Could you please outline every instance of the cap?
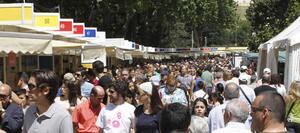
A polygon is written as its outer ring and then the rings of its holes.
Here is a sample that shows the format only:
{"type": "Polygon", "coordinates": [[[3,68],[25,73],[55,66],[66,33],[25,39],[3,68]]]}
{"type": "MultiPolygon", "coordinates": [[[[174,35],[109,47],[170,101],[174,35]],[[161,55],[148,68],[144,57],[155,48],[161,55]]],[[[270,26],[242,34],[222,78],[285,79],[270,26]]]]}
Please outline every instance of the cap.
{"type": "Polygon", "coordinates": [[[151,95],[152,95],[152,91],[153,87],[151,82],[145,82],[139,85],[139,89],[140,89],[146,92],[151,95]]]}
{"type": "Polygon", "coordinates": [[[64,80],[67,81],[73,81],[74,83],[75,79],[75,78],[73,74],[71,73],[66,73],[64,76],[64,80]]]}
{"type": "Polygon", "coordinates": [[[154,84],[152,85],[159,86],[160,84],[160,79],[161,81],[160,75],[158,76],[153,76],[148,80],[154,84]]]}
{"type": "Polygon", "coordinates": [[[243,81],[247,81],[247,77],[245,76],[241,76],[240,75],[239,80],[243,81]]]}
{"type": "Polygon", "coordinates": [[[247,66],[241,66],[241,69],[244,70],[248,69],[247,66]]]}
{"type": "Polygon", "coordinates": [[[271,69],[269,68],[265,68],[263,71],[264,75],[266,73],[271,73],[271,69]]]}

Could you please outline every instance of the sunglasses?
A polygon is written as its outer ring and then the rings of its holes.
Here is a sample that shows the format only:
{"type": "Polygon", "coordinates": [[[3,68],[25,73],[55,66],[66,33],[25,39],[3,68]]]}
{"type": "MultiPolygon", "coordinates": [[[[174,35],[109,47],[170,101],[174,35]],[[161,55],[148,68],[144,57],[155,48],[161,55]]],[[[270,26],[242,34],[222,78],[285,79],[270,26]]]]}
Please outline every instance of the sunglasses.
{"type": "Polygon", "coordinates": [[[81,75],[82,74],[75,73],[75,76],[80,77],[81,75]]]}
{"type": "Polygon", "coordinates": [[[272,110],[265,107],[257,107],[251,106],[251,112],[253,112],[254,113],[263,111],[265,108],[270,111],[272,111],[272,110]]]}
{"type": "Polygon", "coordinates": [[[8,96],[9,95],[0,94],[0,100],[3,100],[7,98],[8,96]]]}
{"type": "Polygon", "coordinates": [[[34,90],[32,89],[36,88],[36,85],[35,85],[31,83],[28,84],[28,89],[30,90],[34,90]]]}
{"type": "Polygon", "coordinates": [[[112,94],[116,92],[115,91],[111,89],[109,89],[108,92],[112,94]]]}
{"type": "Polygon", "coordinates": [[[31,90],[35,89],[36,88],[43,88],[48,87],[50,86],[46,83],[43,83],[39,85],[38,86],[31,83],[28,84],[28,89],[31,90]]]}

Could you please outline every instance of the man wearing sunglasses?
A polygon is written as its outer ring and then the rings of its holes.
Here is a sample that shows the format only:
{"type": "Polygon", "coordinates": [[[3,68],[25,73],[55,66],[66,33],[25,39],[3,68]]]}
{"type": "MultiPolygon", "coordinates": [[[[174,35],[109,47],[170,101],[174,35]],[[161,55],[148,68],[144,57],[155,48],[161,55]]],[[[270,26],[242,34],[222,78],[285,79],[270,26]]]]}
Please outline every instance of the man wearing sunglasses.
{"type": "Polygon", "coordinates": [[[275,92],[264,92],[257,96],[254,101],[251,107],[252,125],[251,124],[252,129],[258,132],[267,133],[287,133],[284,124],[286,108],[285,102],[283,98],[279,93],[275,92]]]}
{"type": "Polygon", "coordinates": [[[24,120],[23,133],[47,133],[51,132],[56,133],[73,133],[73,128],[71,116],[65,108],[59,104],[54,102],[56,95],[58,87],[58,78],[54,72],[52,71],[41,70],[37,70],[32,73],[29,80],[28,84],[29,90],[29,100],[32,104],[27,110],[25,114],[24,120]]]}
{"type": "Polygon", "coordinates": [[[2,84],[1,86],[0,84],[0,113],[1,129],[2,129],[7,132],[12,133],[16,133],[21,132],[21,130],[23,123],[23,116],[24,118],[23,112],[21,107],[14,103],[11,103],[11,95],[12,91],[10,86],[6,84],[2,84]]]}
{"type": "Polygon", "coordinates": [[[89,133],[99,133],[100,128],[95,125],[96,121],[101,109],[106,106],[102,103],[105,95],[105,93],[104,89],[100,86],[96,86],[92,88],[92,89],[89,100],[77,106],[73,112],[72,117],[74,126],[77,133],[84,133],[88,132],[89,133]]]}

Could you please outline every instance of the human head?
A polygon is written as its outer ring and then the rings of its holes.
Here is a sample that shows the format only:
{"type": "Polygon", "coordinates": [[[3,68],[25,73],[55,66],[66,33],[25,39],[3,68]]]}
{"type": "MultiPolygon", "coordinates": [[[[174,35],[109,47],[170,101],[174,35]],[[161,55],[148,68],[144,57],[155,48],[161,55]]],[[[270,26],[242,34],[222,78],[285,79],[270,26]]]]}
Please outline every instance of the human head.
{"type": "Polygon", "coordinates": [[[17,89],[15,92],[16,94],[19,98],[20,99],[22,100],[22,103],[25,103],[21,105],[24,107],[24,105],[28,105],[29,104],[28,101],[28,96],[25,94],[28,92],[24,89],[17,89]]]}
{"type": "Polygon", "coordinates": [[[181,132],[185,132],[187,131],[190,124],[191,119],[191,115],[188,107],[185,106],[179,103],[173,103],[168,105],[161,111],[160,125],[159,125],[161,133],[181,132]]]}
{"type": "Polygon", "coordinates": [[[167,77],[166,84],[168,91],[173,92],[176,88],[177,83],[175,77],[172,75],[170,75],[167,77]]]}
{"type": "Polygon", "coordinates": [[[298,80],[296,80],[292,82],[289,88],[289,89],[287,97],[287,101],[290,101],[288,102],[298,100],[300,99],[300,81],[298,80]]]}
{"type": "Polygon", "coordinates": [[[261,132],[269,126],[275,124],[283,124],[285,119],[286,107],[286,106],[285,102],[283,98],[279,93],[271,92],[266,92],[259,94],[255,99],[251,107],[251,113],[252,119],[253,121],[251,127],[256,131],[261,132]]]}
{"type": "Polygon", "coordinates": [[[150,104],[150,106],[152,113],[157,113],[162,107],[163,106],[158,93],[158,90],[155,85],[154,85],[150,82],[145,82],[141,84],[140,84],[138,88],[137,96],[140,103],[145,105],[146,104],[150,104]]]}
{"type": "Polygon", "coordinates": [[[243,84],[246,85],[248,83],[247,78],[246,76],[240,76],[239,79],[239,84],[243,84]]]}
{"type": "Polygon", "coordinates": [[[193,102],[192,111],[192,115],[196,115],[202,117],[207,116],[207,112],[208,114],[207,109],[208,105],[206,100],[203,98],[198,98],[193,102]]]}
{"type": "Polygon", "coordinates": [[[85,82],[84,81],[85,76],[86,74],[86,70],[83,68],[81,68],[77,70],[74,75],[76,82],[81,83],[85,82]]]}
{"type": "Polygon", "coordinates": [[[223,78],[224,81],[231,80],[232,79],[232,75],[231,71],[225,70],[224,69],[223,78]]]}
{"type": "Polygon", "coordinates": [[[223,94],[224,90],[224,85],[222,83],[218,83],[216,86],[216,91],[221,94],[223,94]]]}
{"type": "Polygon", "coordinates": [[[95,70],[96,74],[103,73],[104,69],[104,65],[102,61],[98,60],[96,62],[95,60],[92,64],[93,69],[95,70]]]}
{"type": "Polygon", "coordinates": [[[128,81],[129,77],[130,77],[129,72],[129,70],[127,68],[123,68],[121,72],[122,79],[121,77],[122,80],[128,81]]]}
{"type": "Polygon", "coordinates": [[[245,102],[238,99],[233,99],[229,101],[226,106],[224,116],[224,123],[227,124],[229,122],[237,122],[244,123],[247,119],[249,114],[249,110],[248,106],[245,102]]]}
{"type": "Polygon", "coordinates": [[[29,79],[28,75],[24,72],[18,72],[17,75],[16,79],[17,77],[17,82],[16,80],[17,84],[17,87],[21,88],[28,83],[28,79],[29,79]]]}
{"type": "Polygon", "coordinates": [[[270,84],[271,80],[271,75],[268,74],[264,74],[262,78],[262,83],[265,84],[270,84]]]}
{"type": "Polygon", "coordinates": [[[105,93],[104,89],[100,86],[94,86],[91,91],[90,96],[90,101],[93,107],[95,108],[99,107],[101,102],[103,102],[103,98],[105,97],[105,93]]]}
{"type": "Polygon", "coordinates": [[[281,81],[281,78],[279,74],[271,74],[271,79],[270,84],[275,85],[280,85],[281,81]]]}
{"type": "Polygon", "coordinates": [[[0,102],[2,102],[2,104],[3,108],[4,108],[6,109],[10,102],[12,89],[11,88],[10,86],[6,84],[2,84],[1,86],[0,84],[0,102]]]}
{"type": "Polygon", "coordinates": [[[108,92],[108,96],[109,96],[112,103],[116,103],[119,102],[123,103],[124,102],[127,91],[129,91],[128,88],[128,83],[125,81],[119,80],[117,80],[113,82],[109,88],[108,92]]]}
{"type": "Polygon", "coordinates": [[[226,100],[230,100],[236,98],[240,97],[239,96],[239,86],[236,84],[232,82],[231,82],[227,84],[226,84],[224,92],[224,96],[226,100]]]}
{"type": "Polygon", "coordinates": [[[33,72],[32,73],[29,80],[28,85],[30,91],[29,92],[29,100],[37,102],[44,102],[46,101],[50,103],[51,104],[53,103],[57,93],[58,85],[58,78],[56,74],[52,71],[46,70],[37,70],[33,72]]]}
{"type": "Polygon", "coordinates": [[[246,72],[248,68],[246,67],[248,66],[241,66],[241,71],[240,69],[241,73],[246,72]]]}
{"type": "Polygon", "coordinates": [[[240,75],[240,73],[238,69],[234,69],[233,71],[232,69],[232,76],[238,78],[240,75]]]}
{"type": "Polygon", "coordinates": [[[263,70],[263,74],[271,75],[271,69],[270,68],[266,68],[263,70]]]}

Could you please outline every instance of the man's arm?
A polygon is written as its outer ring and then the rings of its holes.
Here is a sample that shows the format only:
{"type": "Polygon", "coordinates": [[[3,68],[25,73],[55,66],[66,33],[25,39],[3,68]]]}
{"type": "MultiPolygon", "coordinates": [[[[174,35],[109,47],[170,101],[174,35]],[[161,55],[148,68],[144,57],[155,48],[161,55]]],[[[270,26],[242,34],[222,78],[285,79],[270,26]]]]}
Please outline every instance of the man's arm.
{"type": "Polygon", "coordinates": [[[4,131],[13,132],[18,132],[18,130],[20,130],[23,124],[23,119],[24,115],[22,109],[20,108],[15,108],[11,110],[6,110],[9,112],[3,112],[6,113],[1,116],[3,118],[2,123],[2,129],[6,130],[4,131]]]}

